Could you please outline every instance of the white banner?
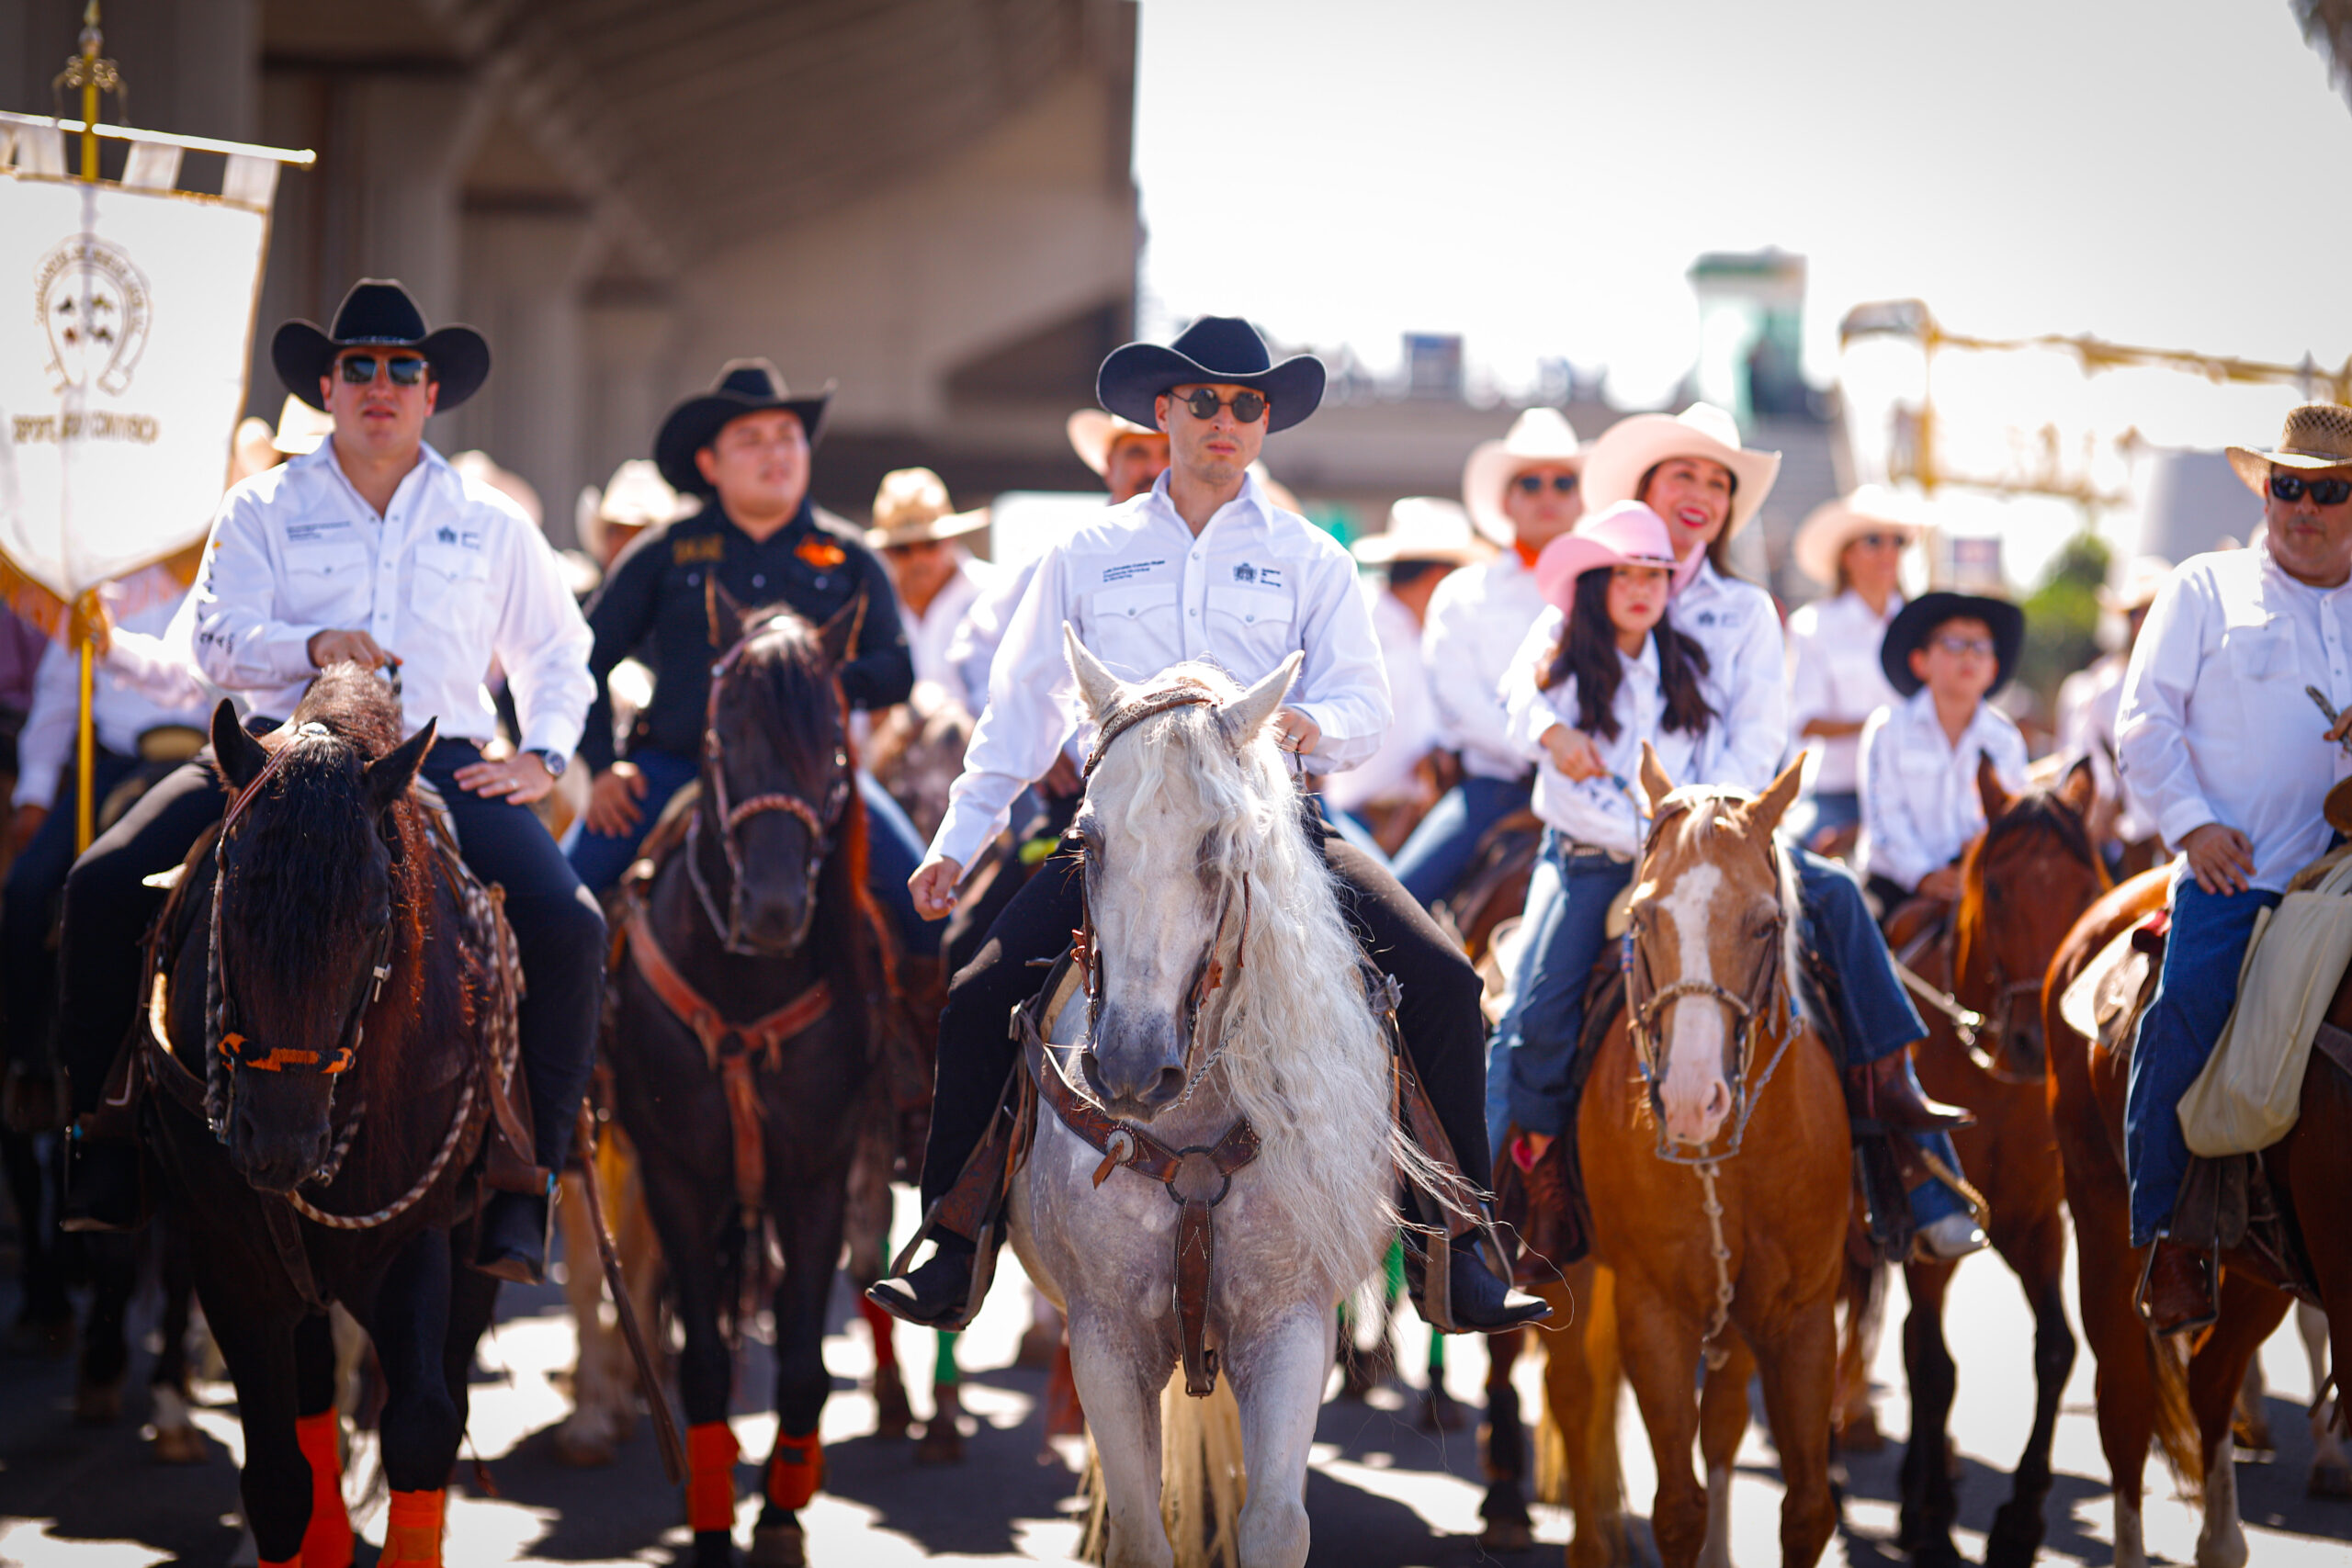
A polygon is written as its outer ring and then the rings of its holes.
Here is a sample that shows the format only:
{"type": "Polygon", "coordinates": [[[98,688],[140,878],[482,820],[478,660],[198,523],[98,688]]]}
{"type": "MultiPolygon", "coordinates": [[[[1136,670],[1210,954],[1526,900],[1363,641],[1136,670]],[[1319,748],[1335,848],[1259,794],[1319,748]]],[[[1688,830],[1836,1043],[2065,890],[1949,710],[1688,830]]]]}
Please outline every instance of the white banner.
{"type": "Polygon", "coordinates": [[[226,479],[231,441],[241,411],[267,229],[267,207],[174,191],[70,182],[28,174],[0,167],[0,550],[18,571],[65,600],[198,542],[207,532],[226,479]]]}

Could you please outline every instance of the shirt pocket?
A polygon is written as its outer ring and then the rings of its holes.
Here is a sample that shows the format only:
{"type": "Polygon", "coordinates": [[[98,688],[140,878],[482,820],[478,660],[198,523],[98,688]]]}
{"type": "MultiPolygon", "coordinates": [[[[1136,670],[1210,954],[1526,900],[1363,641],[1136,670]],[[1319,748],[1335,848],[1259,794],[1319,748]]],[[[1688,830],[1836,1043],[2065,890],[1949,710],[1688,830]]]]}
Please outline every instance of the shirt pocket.
{"type": "Polygon", "coordinates": [[[286,547],[286,619],[291,623],[325,626],[341,629],[356,629],[368,617],[372,607],[370,552],[364,544],[355,541],[290,544],[286,547]]]}
{"type": "Polygon", "coordinates": [[[416,547],[411,607],[418,619],[429,625],[455,631],[471,639],[481,636],[487,613],[488,561],[483,552],[436,540],[427,540],[416,547]]]}
{"type": "Polygon", "coordinates": [[[1295,602],[1289,590],[1217,586],[1205,589],[1204,603],[1209,620],[1207,651],[1239,679],[1255,680],[1269,671],[1297,646],[1295,602]]]}
{"type": "Polygon", "coordinates": [[[1091,652],[1130,680],[1147,679],[1183,659],[1178,589],[1172,581],[1113,584],[1098,589],[1085,599],[1085,637],[1091,652]]]}
{"type": "Polygon", "coordinates": [[[2265,682],[2290,675],[2296,660],[2290,626],[2273,621],[2254,624],[2233,625],[2225,627],[2223,637],[2224,649],[2233,676],[2240,682],[2265,682]]]}

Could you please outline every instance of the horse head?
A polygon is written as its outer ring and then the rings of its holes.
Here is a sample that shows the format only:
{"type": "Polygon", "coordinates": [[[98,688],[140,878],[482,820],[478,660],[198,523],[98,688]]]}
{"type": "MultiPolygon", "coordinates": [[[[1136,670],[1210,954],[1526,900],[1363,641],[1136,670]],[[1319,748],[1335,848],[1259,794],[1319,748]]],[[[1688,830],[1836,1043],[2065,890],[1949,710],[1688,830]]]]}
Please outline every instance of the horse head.
{"type": "Polygon", "coordinates": [[[1083,849],[1089,923],[1091,1029],[1082,1064],[1090,1085],[1114,1114],[1143,1122],[1182,1097],[1203,1063],[1194,1059],[1201,1014],[1222,982],[1227,931],[1236,966],[1243,960],[1249,913],[1247,848],[1267,803],[1292,800],[1281,783],[1282,764],[1263,728],[1286,695],[1302,659],[1296,654],[1248,691],[1209,666],[1181,666],[1150,687],[1130,686],[1107,669],[1066,628],[1067,654],[1099,733],[1076,826],[1083,849]]]}
{"type": "Polygon", "coordinates": [[[270,747],[248,735],[225,700],[215,712],[211,734],[218,772],[232,797],[217,846],[207,966],[206,1067],[233,1168],[257,1190],[286,1193],[318,1173],[329,1159],[334,1089],[361,1049],[362,1021],[389,964],[395,919],[415,919],[416,899],[396,895],[414,866],[395,812],[435,737],[433,722],[400,745],[398,703],[378,677],[356,665],[339,665],[320,675],[278,743],[270,747]]]}
{"type": "Polygon", "coordinates": [[[806,941],[818,906],[820,876],[830,856],[846,843],[864,847],[849,755],[846,712],[837,673],[853,650],[863,616],[862,598],[817,628],[786,608],[739,611],[740,637],[713,669],[701,768],[702,789],[687,861],[705,910],[730,952],[775,955],[796,952],[806,941]]]}
{"type": "Polygon", "coordinates": [[[2003,1080],[2041,1082],[2047,1064],[2041,1000],[2045,972],[2077,917],[2113,885],[2087,831],[2097,790],[2088,760],[2077,761],[2056,786],[2010,794],[2004,788],[1989,758],[1980,756],[1976,780],[1987,826],[1962,856],[1962,894],[1955,922],[1953,965],[1959,1000],[1986,1015],[1989,1023],[1980,1035],[1991,1051],[1979,1050],[1979,1064],[2003,1080]]]}
{"type": "Polygon", "coordinates": [[[1793,762],[1760,797],[1711,786],[1678,790],[1645,741],[1639,785],[1653,823],[1637,868],[1630,906],[1631,968],[1626,1003],[1637,1053],[1665,1137],[1680,1145],[1702,1146],[1714,1141],[1748,1087],[1743,1082],[1747,1043],[1767,1023],[1783,977],[1796,907],[1789,874],[1772,833],[1797,793],[1801,767],[1793,762]]]}

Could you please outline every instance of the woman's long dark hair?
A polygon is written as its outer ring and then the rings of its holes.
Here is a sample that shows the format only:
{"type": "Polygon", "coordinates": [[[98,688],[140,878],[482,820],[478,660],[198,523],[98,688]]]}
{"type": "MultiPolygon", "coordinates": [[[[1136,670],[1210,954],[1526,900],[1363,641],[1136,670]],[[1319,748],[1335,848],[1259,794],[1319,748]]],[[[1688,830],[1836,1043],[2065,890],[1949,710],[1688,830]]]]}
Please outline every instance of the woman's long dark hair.
{"type": "MultiPolygon", "coordinates": [[[[1576,678],[1577,728],[1596,738],[1613,739],[1621,733],[1613,703],[1624,675],[1615,629],[1609,616],[1607,602],[1613,567],[1593,567],[1577,577],[1571,610],[1547,665],[1538,677],[1539,689],[1549,690],[1569,676],[1576,678]]],[[[1698,733],[1717,716],[1702,694],[1699,680],[1710,668],[1704,649],[1662,616],[1652,632],[1658,650],[1661,686],[1665,700],[1664,729],[1698,733]]]]}

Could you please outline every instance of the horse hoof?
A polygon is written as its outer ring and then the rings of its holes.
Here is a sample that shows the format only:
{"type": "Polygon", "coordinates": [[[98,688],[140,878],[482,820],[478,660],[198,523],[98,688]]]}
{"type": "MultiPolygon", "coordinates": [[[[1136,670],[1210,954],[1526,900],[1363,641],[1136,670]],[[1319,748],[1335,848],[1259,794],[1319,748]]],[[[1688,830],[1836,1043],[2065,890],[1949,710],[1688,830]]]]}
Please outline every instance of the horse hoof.
{"type": "Polygon", "coordinates": [[[953,1416],[943,1414],[925,1425],[923,1435],[917,1443],[914,1457],[917,1463],[927,1465],[959,1464],[966,1459],[965,1439],[953,1416]]]}
{"type": "Polygon", "coordinates": [[[900,1440],[908,1436],[912,1424],[912,1414],[903,1381],[894,1372],[876,1374],[875,1395],[877,1409],[876,1436],[887,1440],[900,1440]]]}
{"type": "Polygon", "coordinates": [[[1423,1398],[1419,1423],[1422,1430],[1435,1432],[1455,1432],[1464,1428],[1464,1416],[1459,1404],[1441,1386],[1431,1386],[1423,1398]]]}
{"type": "Polygon", "coordinates": [[[690,1568],[736,1568],[737,1558],[729,1532],[721,1530],[695,1532],[690,1568]]]}
{"type": "Polygon", "coordinates": [[[209,1456],[207,1443],[201,1433],[192,1426],[158,1427],[150,1446],[150,1455],[156,1462],[173,1465],[198,1465],[207,1462],[209,1456]]]}
{"type": "Polygon", "coordinates": [[[2039,1507],[2030,1508],[2014,1500],[2000,1505],[1988,1538],[1984,1561],[1986,1568],[2029,1568],[2036,1560],[2045,1534],[2044,1521],[2039,1507]]]}
{"type": "Polygon", "coordinates": [[[751,1548],[744,1559],[745,1568],[806,1568],[805,1531],[797,1524],[762,1525],[755,1528],[751,1548]]]}
{"type": "Polygon", "coordinates": [[[573,1434],[567,1428],[559,1430],[551,1442],[552,1454],[558,1464],[572,1469],[599,1468],[613,1464],[616,1457],[616,1445],[610,1440],[582,1434],[573,1434]]]}
{"type": "Polygon", "coordinates": [[[2276,1459],[2275,1441],[2266,1418],[2245,1416],[2242,1414],[2233,1419],[2232,1427],[2237,1462],[2267,1463],[2276,1459]]]}
{"type": "Polygon", "coordinates": [[[2330,1499],[2352,1499],[2352,1467],[2342,1465],[2314,1465],[2307,1481],[2306,1494],[2309,1497],[2330,1499]]]}
{"type": "Polygon", "coordinates": [[[1534,1544],[1531,1521],[1525,1517],[1504,1517],[1487,1519],[1478,1537],[1478,1543],[1485,1551],[1497,1553],[1519,1552],[1532,1550],[1534,1544]]]}
{"type": "Polygon", "coordinates": [[[83,1382],[77,1386],[74,1418],[76,1425],[87,1427],[113,1425],[121,1419],[123,1405],[121,1384],[118,1382],[113,1383],[83,1382]]]}
{"type": "Polygon", "coordinates": [[[1858,1415],[1849,1418],[1838,1434],[1838,1445],[1842,1450],[1852,1453],[1879,1453],[1885,1448],[1885,1438],[1875,1418],[1874,1412],[1866,1409],[1858,1415]]]}

